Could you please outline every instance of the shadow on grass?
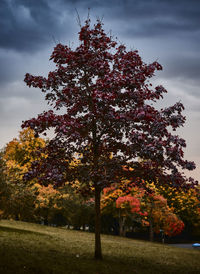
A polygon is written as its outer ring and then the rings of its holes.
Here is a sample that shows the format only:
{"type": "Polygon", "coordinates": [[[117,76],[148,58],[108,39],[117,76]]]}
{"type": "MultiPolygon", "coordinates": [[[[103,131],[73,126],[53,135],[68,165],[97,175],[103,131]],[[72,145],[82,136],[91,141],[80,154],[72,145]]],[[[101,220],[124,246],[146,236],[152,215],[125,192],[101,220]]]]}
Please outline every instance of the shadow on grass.
{"type": "Polygon", "coordinates": [[[58,230],[54,236],[45,233],[12,227],[0,227],[0,274],[62,274],[135,274],[152,274],[156,273],[160,274],[169,273],[173,274],[181,272],[181,274],[200,273],[200,266],[197,254],[193,251],[185,251],[169,248],[160,249],[158,245],[149,245],[132,241],[125,239],[109,237],[105,236],[103,247],[104,260],[96,262],[93,258],[93,246],[91,238],[89,234],[82,234],[80,239],[80,233],[68,231],[64,233],[58,230]],[[146,251],[141,253],[138,244],[143,246],[146,251]],[[189,260],[189,264],[183,263],[189,260]],[[146,255],[150,252],[152,256],[146,255]]]}
{"type": "Polygon", "coordinates": [[[41,235],[45,235],[45,233],[37,232],[28,230],[15,228],[7,227],[0,226],[0,234],[1,232],[12,233],[27,234],[41,235]]]}
{"type": "Polygon", "coordinates": [[[140,258],[135,257],[129,258],[120,258],[116,256],[109,255],[109,256],[104,255],[104,260],[100,261],[95,261],[93,258],[93,254],[75,254],[69,249],[60,250],[55,245],[45,246],[41,249],[33,245],[25,246],[16,242],[15,249],[12,244],[7,243],[6,246],[0,246],[0,273],[12,274],[23,274],[21,273],[33,274],[37,273],[44,274],[87,274],[132,274],[136,273],[140,274],[159,273],[159,274],[166,273],[177,273],[181,272],[182,274],[195,273],[199,273],[197,267],[187,268],[177,265],[157,263],[156,261],[151,261],[144,257],[140,258]]]}

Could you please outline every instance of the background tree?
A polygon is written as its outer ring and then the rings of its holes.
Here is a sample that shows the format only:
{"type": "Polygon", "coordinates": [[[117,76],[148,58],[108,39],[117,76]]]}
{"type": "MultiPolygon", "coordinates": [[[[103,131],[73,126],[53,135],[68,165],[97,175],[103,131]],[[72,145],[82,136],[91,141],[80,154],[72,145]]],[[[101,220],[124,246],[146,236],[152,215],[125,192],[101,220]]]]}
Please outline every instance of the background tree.
{"type": "Polygon", "coordinates": [[[39,152],[39,149],[45,147],[46,143],[44,139],[35,137],[34,131],[29,128],[28,128],[21,131],[18,138],[15,138],[6,145],[3,157],[5,161],[6,165],[6,172],[9,177],[9,180],[14,183],[15,182],[22,182],[23,177],[25,173],[29,170],[33,161],[41,159],[41,156],[39,152]]]}
{"type": "Polygon", "coordinates": [[[154,193],[146,195],[146,199],[145,204],[147,213],[147,217],[146,220],[149,224],[149,237],[150,241],[154,241],[154,232],[158,233],[162,230],[164,234],[170,236],[174,236],[180,233],[181,233],[184,228],[184,224],[176,214],[174,214],[173,209],[168,206],[167,201],[164,197],[154,192],[154,193]]]}
{"type": "Polygon", "coordinates": [[[48,225],[49,223],[53,223],[53,218],[55,213],[56,214],[62,208],[58,206],[58,203],[61,198],[62,200],[62,196],[58,190],[54,189],[52,185],[45,186],[41,186],[41,185],[36,183],[35,185],[34,183],[34,189],[36,194],[35,203],[35,213],[39,220],[43,222],[44,224],[48,225]]]}
{"type": "Polygon", "coordinates": [[[4,150],[0,151],[0,219],[3,218],[7,217],[8,207],[9,204],[8,201],[10,193],[10,190],[8,182],[8,178],[7,178],[5,170],[6,170],[6,165],[4,159],[3,160],[4,150]]]}
{"type": "Polygon", "coordinates": [[[55,70],[49,73],[47,78],[40,76],[33,76],[27,73],[25,77],[26,84],[30,87],[40,88],[52,109],[41,114],[37,117],[24,122],[22,127],[31,127],[38,134],[43,133],[50,128],[54,128],[54,136],[47,146],[48,156],[42,163],[35,162],[30,173],[25,178],[29,179],[35,176],[42,182],[53,183],[58,186],[64,182],[78,180],[83,186],[84,194],[91,192],[91,185],[94,189],[95,205],[95,259],[102,259],[100,235],[100,197],[102,189],[114,182],[120,182],[121,178],[136,178],[140,175],[143,179],[155,180],[155,177],[162,178],[162,182],[170,182],[180,187],[185,186],[186,178],[177,170],[181,168],[192,170],[195,166],[193,162],[183,160],[183,149],[186,145],[184,140],[171,133],[171,128],[175,130],[184,124],[185,120],[181,113],[184,107],[181,103],[177,103],[173,106],[158,111],[151,103],[161,99],[166,90],[160,85],[152,89],[149,79],[153,76],[155,71],[163,69],[157,61],[148,65],[143,62],[137,51],[128,51],[124,45],[120,45],[104,32],[101,21],[97,21],[93,28],[90,27],[90,20],[87,20],[79,33],[79,46],[74,50],[68,46],[59,44],[55,47],[50,59],[56,64],[55,70]],[[79,167],[70,168],[70,164],[76,153],[82,155],[79,167]],[[150,159],[144,163],[139,163],[138,159],[150,159]],[[132,170],[122,168],[125,166],[133,168],[132,170]]]}
{"type": "Polygon", "coordinates": [[[148,187],[152,189],[150,194],[143,189],[135,186],[134,182],[122,181],[120,185],[114,185],[108,188],[104,188],[102,198],[101,200],[102,204],[102,211],[104,214],[111,213],[114,217],[118,217],[119,221],[120,233],[121,236],[125,236],[127,230],[134,226],[134,222],[140,223],[141,225],[149,227],[149,238],[152,242],[154,238],[154,232],[159,233],[161,229],[165,235],[172,236],[181,233],[184,227],[184,224],[176,214],[174,214],[173,209],[168,206],[167,201],[164,197],[160,195],[154,184],[149,185],[147,182],[148,187]]]}
{"type": "Polygon", "coordinates": [[[9,195],[7,203],[7,217],[18,219],[25,221],[35,221],[34,211],[34,207],[36,196],[37,196],[33,187],[37,180],[33,180],[27,184],[23,181],[23,177],[25,173],[29,171],[32,162],[39,159],[44,155],[38,153],[38,148],[45,148],[45,143],[44,139],[40,138],[36,138],[34,135],[34,131],[28,128],[20,132],[18,138],[15,138],[7,144],[4,150],[3,155],[3,160],[5,164],[4,174],[7,178],[7,183],[9,190],[9,195]]]}
{"type": "MultiPolygon", "coordinates": [[[[65,183],[62,188],[56,189],[51,185],[43,186],[45,185],[38,184],[37,180],[33,180],[27,183],[24,183],[23,178],[24,174],[29,170],[33,161],[38,160],[40,161],[42,157],[47,157],[38,149],[42,149],[45,147],[46,143],[44,139],[35,137],[33,130],[28,128],[20,132],[18,138],[14,138],[11,142],[10,141],[0,155],[0,213],[3,218],[12,218],[27,221],[43,222],[44,224],[69,225],[76,229],[84,228],[92,223],[90,219],[93,215],[91,211],[91,203],[89,202],[80,195],[80,185],[78,181],[75,181],[73,185],[65,183]]],[[[80,160],[74,159],[72,163],[70,164],[72,168],[80,164],[80,160]]]]}
{"type": "Polygon", "coordinates": [[[113,185],[109,187],[103,189],[103,194],[101,198],[101,206],[103,214],[111,214],[113,217],[118,219],[119,223],[119,236],[125,236],[127,231],[129,227],[133,227],[135,222],[142,224],[143,218],[148,213],[144,211],[144,204],[143,202],[144,190],[140,189],[127,181],[122,181],[121,184],[113,185]]]}
{"type": "Polygon", "coordinates": [[[158,188],[159,193],[164,196],[167,200],[168,204],[171,208],[173,208],[174,213],[180,217],[183,221],[185,225],[185,230],[190,234],[192,233],[200,235],[200,192],[198,187],[197,187],[190,189],[179,190],[179,191],[175,188],[167,185],[163,185],[158,188]]]}
{"type": "Polygon", "coordinates": [[[34,187],[37,194],[35,202],[35,214],[38,220],[42,221],[44,224],[48,224],[61,225],[61,226],[66,225],[71,228],[78,230],[82,229],[85,230],[87,225],[92,231],[94,225],[92,220],[94,216],[93,211],[93,206],[94,202],[86,199],[81,196],[77,191],[67,183],[58,189],[54,189],[52,185],[44,186],[38,184],[34,184],[34,187]]]}

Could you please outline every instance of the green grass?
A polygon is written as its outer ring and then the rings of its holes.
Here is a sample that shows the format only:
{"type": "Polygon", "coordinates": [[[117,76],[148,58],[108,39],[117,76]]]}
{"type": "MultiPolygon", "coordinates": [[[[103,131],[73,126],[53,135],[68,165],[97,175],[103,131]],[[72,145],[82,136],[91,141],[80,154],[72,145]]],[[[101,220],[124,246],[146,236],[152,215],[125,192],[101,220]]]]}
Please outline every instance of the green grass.
{"type": "Polygon", "coordinates": [[[150,273],[156,274],[167,273],[182,273],[180,274],[200,273],[200,250],[194,250],[177,248],[165,245],[112,236],[102,235],[102,248],[104,257],[103,261],[96,261],[93,259],[94,245],[94,236],[92,233],[80,232],[58,228],[48,227],[35,224],[20,222],[2,220],[0,223],[0,273],[7,274],[11,273],[15,274],[22,273],[30,274],[35,273],[41,274],[46,273],[58,274],[67,273],[103,274],[114,273],[128,274],[135,273],[141,274],[150,273]]]}

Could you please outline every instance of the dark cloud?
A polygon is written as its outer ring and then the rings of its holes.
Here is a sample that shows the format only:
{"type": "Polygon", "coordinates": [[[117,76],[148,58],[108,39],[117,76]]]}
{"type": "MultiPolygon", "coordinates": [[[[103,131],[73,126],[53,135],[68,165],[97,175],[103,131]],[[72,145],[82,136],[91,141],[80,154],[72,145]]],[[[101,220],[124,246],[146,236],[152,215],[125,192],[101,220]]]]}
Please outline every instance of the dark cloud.
{"type": "MultiPolygon", "coordinates": [[[[36,51],[46,44],[52,42],[52,35],[59,39],[63,32],[71,34],[70,20],[66,17],[64,22],[61,20],[63,15],[63,10],[56,9],[53,5],[50,5],[52,1],[42,0],[38,1],[30,0],[1,0],[0,3],[0,47],[3,48],[15,50],[21,52],[27,52],[36,51]],[[64,28],[64,23],[68,23],[67,24],[67,28],[64,28]]],[[[67,9],[66,12],[67,15],[67,9]]]]}
{"type": "MultiPolygon", "coordinates": [[[[105,23],[105,27],[111,26],[115,34],[120,36],[120,39],[126,40],[127,38],[132,40],[141,38],[146,39],[145,43],[156,38],[159,44],[154,46],[159,48],[159,54],[165,54],[166,58],[164,61],[165,73],[166,77],[188,77],[194,79],[199,79],[200,64],[198,58],[193,55],[192,58],[178,54],[176,57],[173,51],[177,52],[177,48],[172,49],[172,52],[166,51],[165,44],[169,44],[178,39],[177,45],[182,51],[185,47],[189,50],[194,50],[198,55],[200,38],[199,34],[200,30],[200,2],[195,0],[179,0],[175,1],[169,0],[112,0],[108,1],[104,0],[42,0],[38,1],[32,0],[0,0],[0,48],[4,49],[3,54],[0,50],[0,83],[6,83],[23,77],[25,72],[22,68],[22,64],[26,62],[24,59],[24,54],[34,53],[50,45],[54,46],[53,35],[57,43],[60,41],[64,43],[68,42],[72,34],[75,35],[76,15],[75,8],[78,10],[82,23],[87,15],[87,9],[91,8],[91,17],[93,18],[97,15],[100,17],[104,16],[105,23]],[[186,40],[191,40],[192,49],[187,48],[184,44],[186,40]],[[9,50],[17,52],[21,54],[21,58],[15,56],[9,52],[9,50]],[[166,52],[160,51],[163,46],[166,52]]],[[[154,58],[160,57],[159,55],[154,58]]]]}
{"type": "Polygon", "coordinates": [[[130,24],[126,25],[125,26],[125,30],[124,28],[123,32],[126,37],[146,37],[144,38],[150,37],[148,38],[160,37],[165,36],[163,37],[169,36],[173,37],[178,35],[180,38],[183,34],[184,36],[193,32],[195,36],[195,32],[198,36],[199,34],[200,28],[200,24],[199,26],[195,24],[182,21],[183,22],[176,22],[171,18],[166,18],[168,17],[160,19],[158,17],[157,19],[153,19],[149,22],[147,19],[143,19],[145,20],[139,22],[135,25],[130,26],[130,24]]]}
{"type": "Polygon", "coordinates": [[[121,33],[124,33],[125,36],[132,37],[159,37],[168,35],[169,36],[185,35],[193,33],[195,34],[200,31],[200,2],[196,1],[164,1],[156,0],[154,1],[124,1],[120,8],[115,8],[112,14],[112,18],[118,21],[120,25],[123,21],[123,29],[121,29],[121,33]]]}
{"type": "Polygon", "coordinates": [[[105,19],[112,20],[116,23],[118,27],[121,26],[120,31],[129,36],[151,36],[170,35],[182,32],[194,32],[200,30],[200,2],[196,0],[161,0],[109,0],[111,1],[103,0],[94,1],[90,0],[82,0],[72,1],[64,0],[59,2],[66,6],[76,7],[81,12],[89,7],[91,8],[91,13],[99,16],[100,17],[104,15],[105,19]]]}
{"type": "Polygon", "coordinates": [[[1,87],[8,84],[8,83],[12,81],[12,82],[17,80],[21,78],[19,77],[23,77],[23,74],[21,65],[20,65],[22,60],[18,54],[15,54],[11,52],[8,53],[7,51],[3,50],[1,51],[0,49],[0,65],[1,63],[0,70],[0,79],[1,87]]]}
{"type": "Polygon", "coordinates": [[[119,29],[118,33],[123,33],[124,36],[150,36],[171,35],[178,32],[194,32],[200,30],[200,19],[199,15],[200,9],[200,2],[193,0],[188,1],[184,0],[171,1],[163,0],[113,0],[109,1],[105,0],[72,0],[42,0],[38,1],[32,0],[0,0],[0,48],[8,48],[23,52],[27,52],[36,51],[48,43],[52,42],[52,36],[55,36],[58,40],[64,35],[69,35],[73,33],[75,17],[76,18],[75,7],[80,14],[81,19],[84,20],[87,13],[87,9],[91,7],[91,14],[99,16],[104,16],[106,20],[113,21],[119,29]]]}
{"type": "Polygon", "coordinates": [[[165,60],[168,64],[164,70],[165,76],[168,78],[174,79],[172,78],[186,79],[189,81],[197,81],[198,86],[200,83],[200,57],[199,55],[197,56],[180,56],[174,57],[169,60],[165,60]]]}

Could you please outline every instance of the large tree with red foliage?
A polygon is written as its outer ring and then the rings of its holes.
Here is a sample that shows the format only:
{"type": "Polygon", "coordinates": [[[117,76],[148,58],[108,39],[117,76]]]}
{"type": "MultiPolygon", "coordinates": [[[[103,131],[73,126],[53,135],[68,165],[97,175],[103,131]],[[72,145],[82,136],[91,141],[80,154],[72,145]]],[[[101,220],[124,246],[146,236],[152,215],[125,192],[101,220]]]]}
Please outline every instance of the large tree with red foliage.
{"type": "MultiPolygon", "coordinates": [[[[182,104],[178,103],[165,109],[157,110],[151,103],[161,99],[166,90],[161,86],[153,88],[149,81],[156,70],[162,70],[161,66],[157,61],[146,65],[142,60],[137,51],[128,51],[124,45],[118,43],[105,33],[102,27],[102,22],[98,21],[92,28],[88,19],[79,32],[79,45],[75,50],[65,45],[59,44],[55,47],[50,59],[56,64],[56,69],[48,74],[47,78],[40,76],[33,76],[27,73],[25,77],[26,84],[30,87],[40,88],[52,109],[41,114],[37,117],[24,122],[22,127],[31,127],[37,135],[43,133],[50,128],[54,128],[54,136],[47,146],[49,156],[42,162],[35,162],[26,178],[37,176],[41,182],[53,183],[58,186],[65,182],[78,180],[82,185],[82,191],[85,195],[90,192],[92,186],[94,190],[96,219],[95,232],[95,258],[102,259],[100,235],[100,198],[101,190],[112,183],[121,181],[121,178],[136,178],[140,176],[144,179],[168,182],[181,187],[185,185],[186,179],[180,171],[180,168],[191,170],[195,168],[194,162],[189,162],[183,159],[183,149],[186,145],[184,140],[171,133],[171,128],[175,130],[184,124],[185,120],[181,113],[184,108],[182,104]],[[78,166],[70,164],[76,155],[81,155],[81,162],[78,166]]],[[[190,184],[195,183],[190,178],[190,184]]]]}

